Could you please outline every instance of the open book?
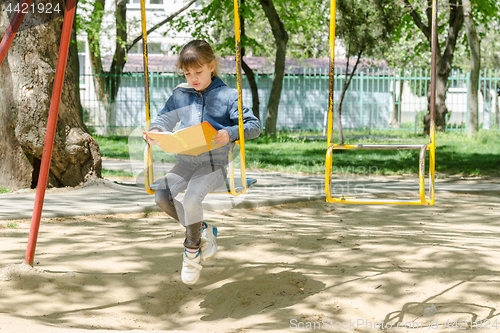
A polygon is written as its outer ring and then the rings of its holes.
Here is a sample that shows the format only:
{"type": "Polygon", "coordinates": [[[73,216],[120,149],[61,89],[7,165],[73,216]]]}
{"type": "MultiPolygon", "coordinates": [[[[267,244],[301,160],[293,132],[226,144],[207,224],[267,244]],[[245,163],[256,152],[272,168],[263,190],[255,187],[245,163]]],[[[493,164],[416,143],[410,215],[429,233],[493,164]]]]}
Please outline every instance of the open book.
{"type": "Polygon", "coordinates": [[[173,153],[196,156],[205,152],[216,149],[227,144],[214,143],[213,138],[218,132],[207,122],[203,122],[203,123],[180,130],[174,133],[168,132],[143,132],[147,137],[157,141],[160,148],[169,153],[173,153]]]}

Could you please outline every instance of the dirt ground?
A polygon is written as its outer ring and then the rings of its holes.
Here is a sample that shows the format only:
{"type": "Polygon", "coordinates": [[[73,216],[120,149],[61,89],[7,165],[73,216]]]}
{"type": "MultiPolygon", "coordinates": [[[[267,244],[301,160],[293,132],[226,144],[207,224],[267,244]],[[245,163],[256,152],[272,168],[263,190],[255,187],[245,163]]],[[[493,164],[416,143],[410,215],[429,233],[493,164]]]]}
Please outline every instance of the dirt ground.
{"type": "Polygon", "coordinates": [[[206,213],[206,221],[219,227],[219,251],[211,261],[205,262],[200,281],[190,288],[180,281],[183,230],[175,221],[159,213],[42,219],[34,268],[19,264],[24,260],[30,220],[0,221],[0,332],[79,332],[84,330],[230,332],[286,332],[301,331],[336,332],[458,332],[462,328],[500,333],[500,193],[486,193],[481,195],[440,193],[435,206],[340,205],[316,201],[280,206],[206,213]]]}

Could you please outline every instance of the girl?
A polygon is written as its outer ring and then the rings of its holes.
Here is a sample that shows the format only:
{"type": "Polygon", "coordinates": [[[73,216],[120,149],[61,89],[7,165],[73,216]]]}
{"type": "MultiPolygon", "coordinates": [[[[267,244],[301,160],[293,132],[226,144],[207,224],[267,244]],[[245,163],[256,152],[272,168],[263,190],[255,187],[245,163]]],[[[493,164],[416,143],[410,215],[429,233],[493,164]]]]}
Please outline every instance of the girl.
{"type": "MultiPolygon", "coordinates": [[[[180,222],[186,229],[181,277],[185,284],[195,284],[199,278],[202,267],[201,259],[208,260],[212,258],[217,249],[216,241],[217,229],[207,225],[203,220],[202,202],[208,193],[225,183],[228,160],[229,144],[217,149],[195,156],[176,154],[177,162],[173,168],[161,181],[155,195],[156,204],[165,212],[180,222]],[[175,199],[178,193],[185,191],[183,203],[175,199]]],[[[239,139],[238,122],[238,96],[236,91],[230,88],[218,77],[215,56],[210,45],[202,40],[193,40],[184,46],[180,53],[176,67],[183,71],[187,82],[176,87],[162,110],[151,124],[149,131],[171,131],[180,121],[180,128],[186,128],[207,121],[219,132],[214,137],[214,142],[232,144],[239,139]]],[[[245,139],[253,139],[260,135],[260,122],[246,106],[243,111],[244,131],[245,139]]],[[[153,139],[148,139],[149,144],[156,144],[153,139]]]]}

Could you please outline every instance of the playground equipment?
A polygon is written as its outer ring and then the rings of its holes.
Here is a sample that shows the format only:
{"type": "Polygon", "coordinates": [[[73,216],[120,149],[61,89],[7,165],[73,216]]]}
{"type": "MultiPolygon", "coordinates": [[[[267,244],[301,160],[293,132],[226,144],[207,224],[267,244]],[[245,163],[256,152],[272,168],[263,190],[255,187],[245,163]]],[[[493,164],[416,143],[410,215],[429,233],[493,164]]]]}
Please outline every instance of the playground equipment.
{"type": "Polygon", "coordinates": [[[334,60],[335,30],[336,0],[331,0],[330,17],[330,34],[329,47],[330,51],[329,82],[328,130],[328,146],[326,156],[325,185],[326,201],[330,202],[356,204],[383,204],[406,205],[433,205],[435,202],[434,179],[435,173],[435,106],[436,84],[436,66],[437,34],[437,0],[432,0],[432,32],[431,49],[432,53],[431,62],[431,88],[430,109],[430,140],[429,144],[419,145],[421,144],[409,145],[399,144],[393,145],[385,144],[375,145],[341,145],[333,143],[333,115],[334,93],[334,60]],[[374,199],[343,197],[332,197],[331,188],[332,176],[333,150],[346,150],[348,149],[409,149],[420,150],[419,161],[419,200],[397,199],[374,199]],[[429,198],[425,197],[425,157],[427,149],[430,151],[429,158],[429,198]]]}
{"type": "MultiPolygon", "coordinates": [[[[59,52],[51,101],[45,140],[36,193],[27,249],[24,263],[33,266],[33,262],[45,194],[48,177],[55,134],[60,101],[61,97],[63,81],[65,73],[68,52],[74,15],[76,8],[76,0],[68,0],[66,6],[59,52]]],[[[14,16],[0,44],[0,67],[21,24],[25,14],[23,11],[18,11],[14,16]]],[[[20,8],[29,8],[32,0],[26,0],[21,3],[20,8]]]]}
{"type": "MultiPolygon", "coordinates": [[[[255,184],[258,180],[254,179],[246,179],[245,156],[244,127],[243,122],[242,88],[241,69],[241,48],[240,29],[239,6],[239,0],[234,0],[235,37],[236,49],[236,67],[237,77],[238,107],[239,115],[238,119],[239,131],[239,139],[232,146],[230,143],[229,162],[229,178],[228,182],[224,187],[217,189],[211,193],[229,193],[234,196],[245,194],[247,190],[255,184]],[[234,155],[234,147],[239,144],[240,148],[240,168],[241,178],[235,178],[235,168],[233,159],[234,155]]],[[[148,61],[147,36],[146,23],[145,0],[140,0],[141,10],[141,22],[143,38],[143,55],[144,77],[145,94],[146,116],[146,130],[150,127],[151,120],[150,101],[149,76],[148,61]]],[[[153,158],[152,147],[147,143],[144,153],[144,171],[145,188],[148,194],[154,194],[155,190],[158,185],[154,183],[153,174],[153,158]]]]}

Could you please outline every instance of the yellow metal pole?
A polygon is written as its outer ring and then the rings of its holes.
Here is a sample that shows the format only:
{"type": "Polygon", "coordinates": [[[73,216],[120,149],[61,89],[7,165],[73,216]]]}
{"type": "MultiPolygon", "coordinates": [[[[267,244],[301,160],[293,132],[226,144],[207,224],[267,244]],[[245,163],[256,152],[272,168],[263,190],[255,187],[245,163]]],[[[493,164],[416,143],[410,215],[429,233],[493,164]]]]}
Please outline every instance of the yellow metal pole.
{"type": "MultiPolygon", "coordinates": [[[[143,55],[144,77],[145,97],[146,119],[146,130],[148,130],[150,126],[151,122],[150,101],[149,76],[148,58],[147,41],[146,15],[145,8],[145,0],[140,0],[141,10],[141,22],[143,42],[143,55]]],[[[154,182],[153,175],[153,166],[152,147],[148,144],[147,150],[146,163],[147,172],[144,173],[145,183],[145,187],[148,194],[153,194],[156,192],[150,188],[150,184],[154,182]]]]}
{"type": "Polygon", "coordinates": [[[238,108],[239,112],[238,121],[239,125],[240,157],[241,182],[243,187],[243,191],[241,193],[245,194],[247,189],[246,178],[245,150],[244,133],[243,116],[242,93],[242,85],[241,62],[241,45],[240,28],[239,5],[239,0],[234,0],[234,8],[235,30],[236,56],[237,89],[238,93],[238,108]]]}
{"type": "Polygon", "coordinates": [[[429,166],[429,175],[430,181],[429,188],[429,204],[432,205],[435,203],[435,150],[436,147],[435,142],[435,114],[436,94],[437,50],[438,37],[437,26],[438,15],[437,0],[433,0],[432,5],[432,22],[431,53],[432,51],[431,60],[431,85],[430,108],[430,143],[429,166]]]}
{"type": "Polygon", "coordinates": [[[426,205],[428,204],[425,197],[425,156],[427,148],[426,144],[421,148],[419,156],[419,189],[420,201],[422,205],[426,205]]]}
{"type": "Polygon", "coordinates": [[[334,79],[335,75],[334,71],[335,39],[335,30],[336,8],[336,0],[331,0],[330,17],[330,27],[329,50],[329,99],[328,103],[327,132],[328,147],[326,157],[325,186],[326,198],[327,202],[331,202],[331,191],[333,148],[332,150],[333,140],[333,116],[334,94],[334,79]]]}
{"type": "MultiPolygon", "coordinates": [[[[235,183],[234,178],[235,180],[234,167],[235,169],[234,162],[234,155],[233,148],[231,148],[229,154],[229,172],[230,180],[229,184],[230,186],[229,190],[232,195],[235,196],[235,197],[240,195],[241,193],[238,192],[235,187],[235,183]]],[[[236,146],[236,141],[235,144],[236,146]]]]}

